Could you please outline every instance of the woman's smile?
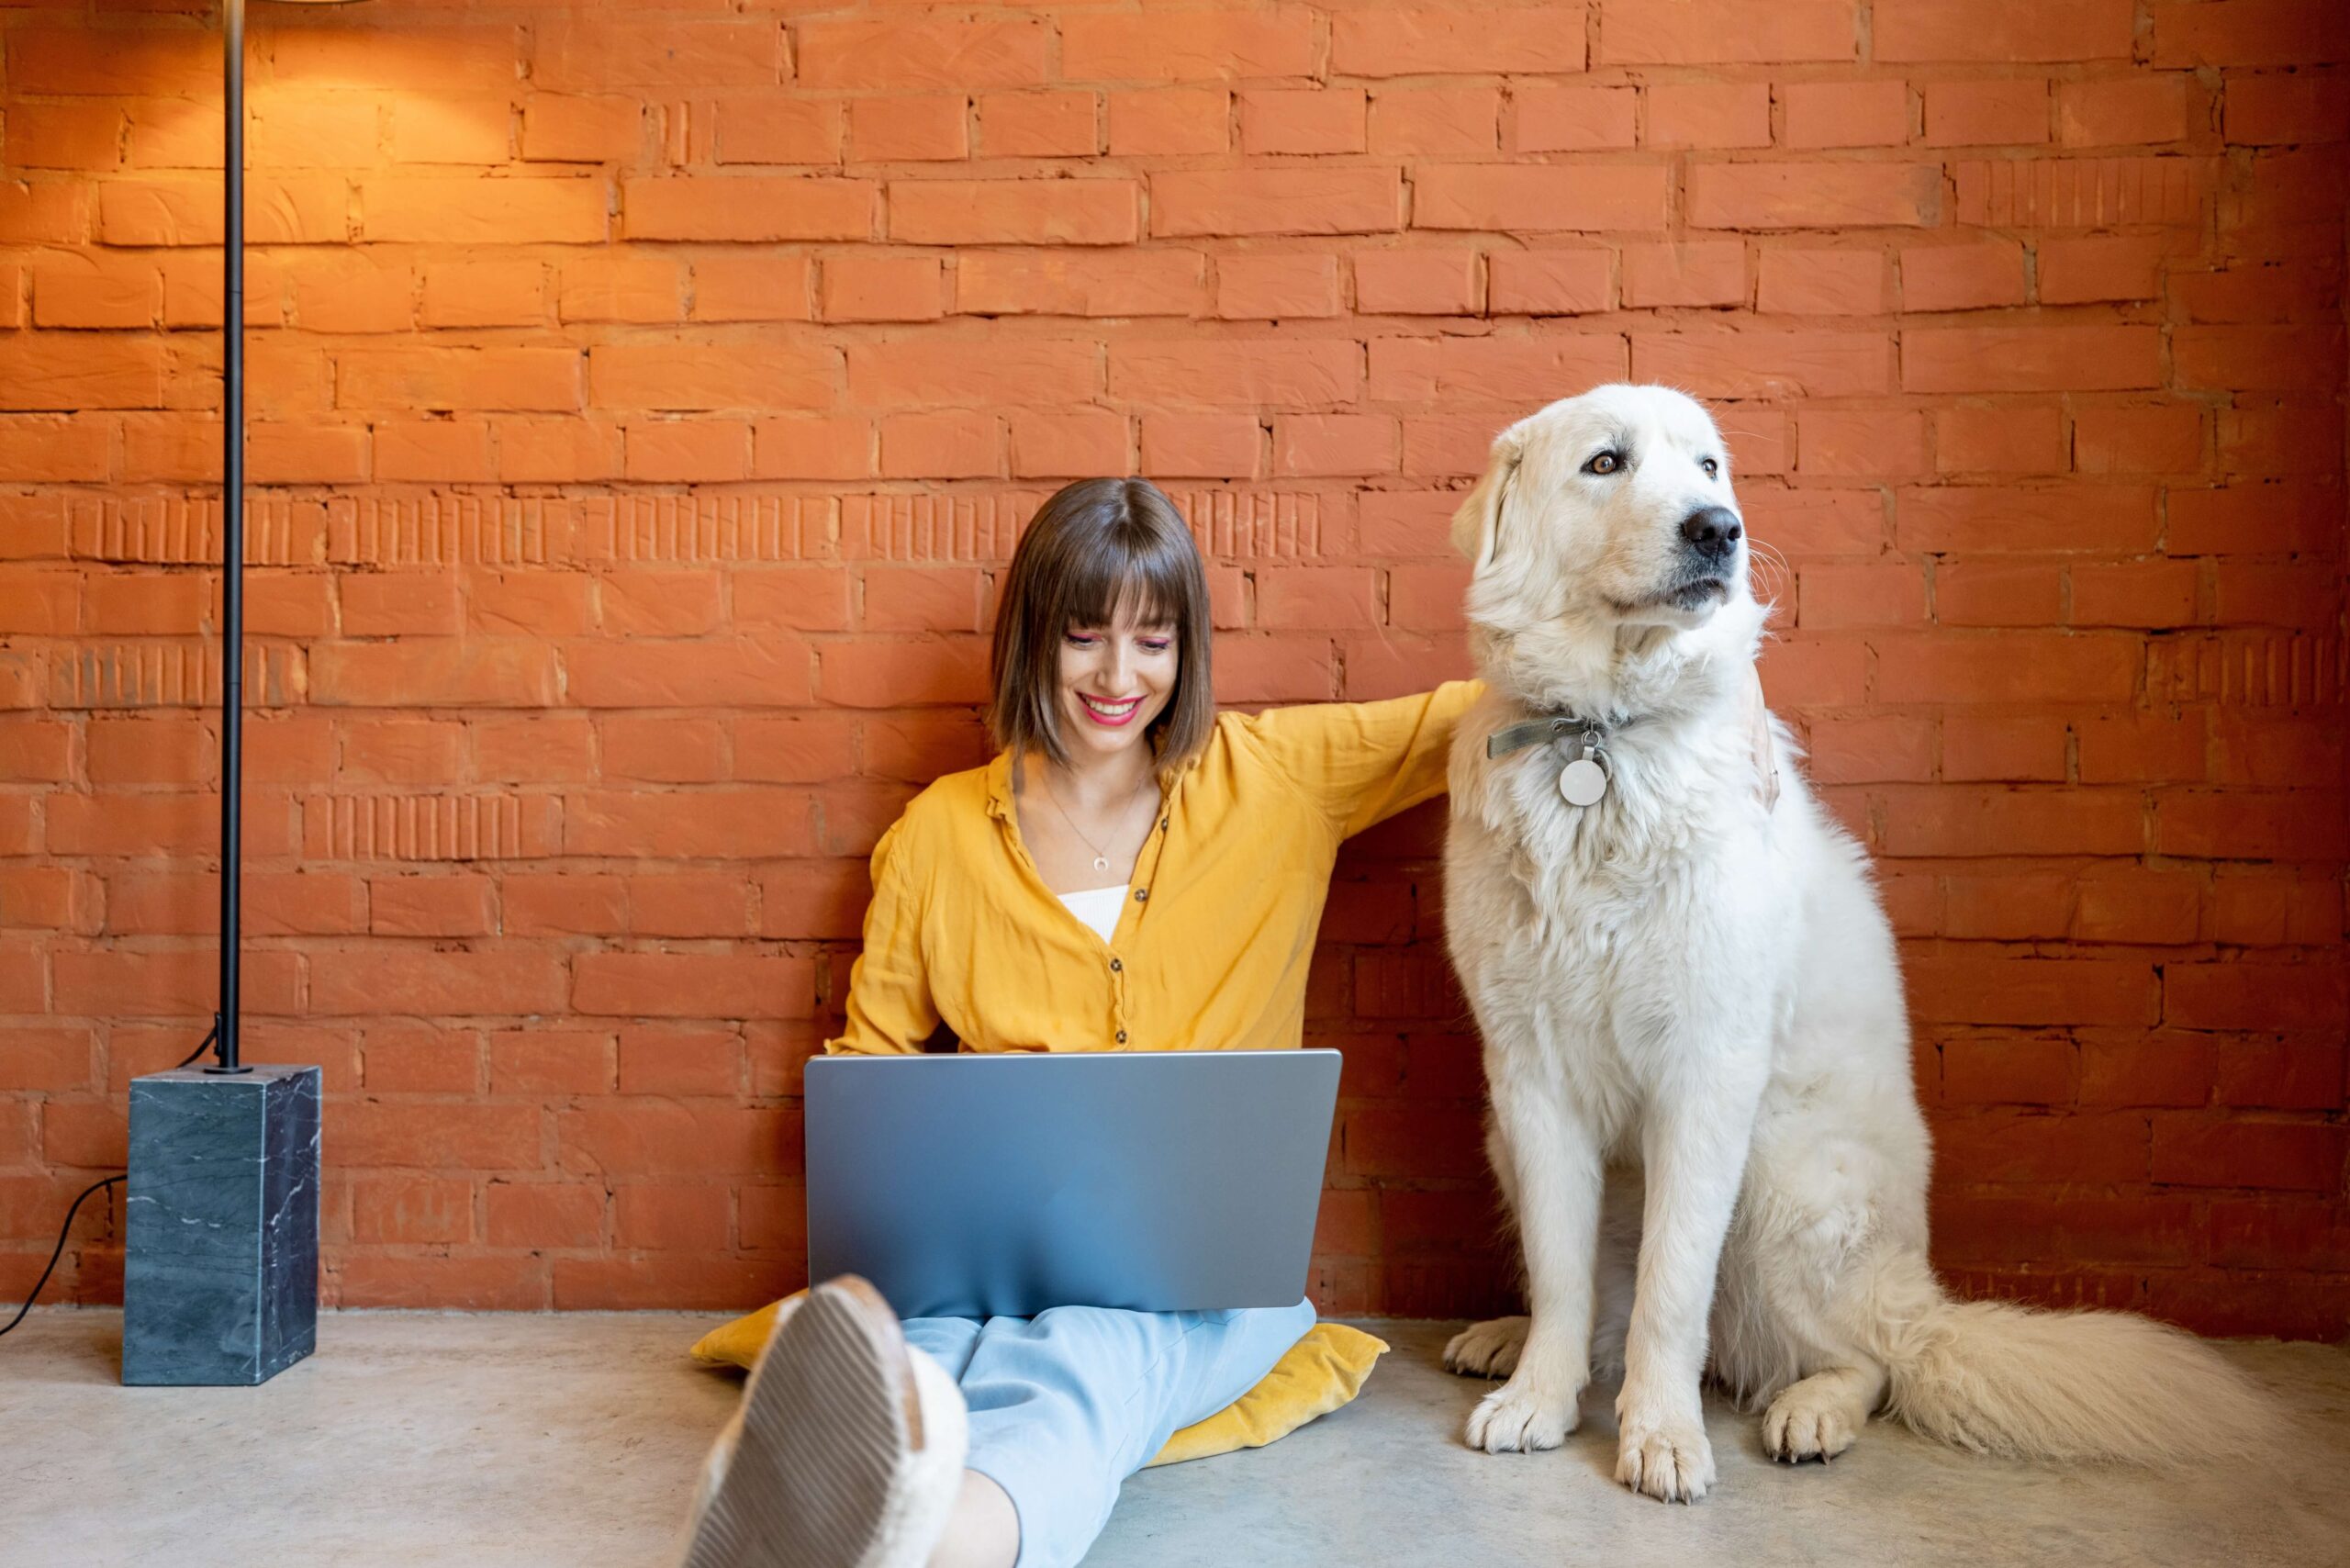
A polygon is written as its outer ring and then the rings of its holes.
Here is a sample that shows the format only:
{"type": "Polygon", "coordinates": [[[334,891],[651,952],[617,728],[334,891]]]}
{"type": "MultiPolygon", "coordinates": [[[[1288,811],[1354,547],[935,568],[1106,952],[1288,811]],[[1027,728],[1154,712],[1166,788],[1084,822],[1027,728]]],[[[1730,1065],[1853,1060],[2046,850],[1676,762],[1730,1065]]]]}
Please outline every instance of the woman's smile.
{"type": "Polygon", "coordinates": [[[1139,695],[1114,700],[1079,691],[1079,700],[1090,720],[1108,727],[1122,727],[1131,722],[1143,699],[1139,695]]]}

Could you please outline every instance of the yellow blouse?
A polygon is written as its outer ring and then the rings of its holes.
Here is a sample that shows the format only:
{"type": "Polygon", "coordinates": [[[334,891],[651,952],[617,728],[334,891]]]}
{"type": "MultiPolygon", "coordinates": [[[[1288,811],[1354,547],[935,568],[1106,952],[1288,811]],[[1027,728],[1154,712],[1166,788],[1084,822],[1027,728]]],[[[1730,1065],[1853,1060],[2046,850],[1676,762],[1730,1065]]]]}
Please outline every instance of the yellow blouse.
{"type": "Polygon", "coordinates": [[[1371,703],[1307,705],[1219,716],[1203,752],[1170,782],[1161,820],[1142,850],[1113,938],[1105,944],[1046,888],[1019,836],[1008,753],[983,767],[943,777],[913,800],[876,847],[863,952],[852,969],[844,1035],[825,1044],[830,1052],[918,1052],[943,1021],[968,1050],[1257,1049],[1299,1044],[1309,960],[1338,846],[1347,837],[1443,791],[1453,726],[1481,688],[1455,681],[1427,694],[1371,703]]]}

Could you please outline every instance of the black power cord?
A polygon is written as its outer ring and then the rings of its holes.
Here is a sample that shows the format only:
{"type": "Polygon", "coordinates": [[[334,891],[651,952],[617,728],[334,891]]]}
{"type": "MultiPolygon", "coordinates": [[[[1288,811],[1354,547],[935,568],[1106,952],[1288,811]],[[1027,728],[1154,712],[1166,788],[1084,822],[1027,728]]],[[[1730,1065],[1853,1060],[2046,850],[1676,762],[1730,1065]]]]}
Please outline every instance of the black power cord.
{"type": "MultiPolygon", "coordinates": [[[[4,1327],[0,1327],[0,1337],[13,1331],[23,1320],[39,1296],[61,1258],[73,1224],[83,1203],[100,1191],[127,1180],[127,1173],[102,1179],[80,1193],[69,1209],[49,1263],[14,1317],[4,1327]]],[[[212,1047],[218,1035],[218,1021],[194,1053],[178,1064],[173,1070],[190,1066],[212,1047]]]]}

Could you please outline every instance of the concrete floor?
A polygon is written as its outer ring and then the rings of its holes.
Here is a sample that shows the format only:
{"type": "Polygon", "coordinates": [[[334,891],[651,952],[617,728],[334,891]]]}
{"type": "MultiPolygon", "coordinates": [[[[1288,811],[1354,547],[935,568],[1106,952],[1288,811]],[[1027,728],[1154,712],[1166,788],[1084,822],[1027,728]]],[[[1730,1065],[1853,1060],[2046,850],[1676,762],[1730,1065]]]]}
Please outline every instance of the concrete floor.
{"type": "MultiPolygon", "coordinates": [[[[334,1314],[321,1325],[321,1352],[257,1391],[118,1388],[118,1315],[49,1309],[0,1343],[0,1564],[7,1568],[246,1568],[258,1563],[336,1563],[338,1568],[657,1568],[665,1563],[697,1462],[735,1398],[735,1381],[688,1364],[683,1350],[714,1317],[688,1316],[334,1314]]],[[[2228,1353],[2279,1393],[2300,1420],[2285,1459],[2254,1473],[2068,1473],[1966,1459],[1875,1423],[1833,1467],[1777,1468],[1762,1460],[1752,1421],[1718,1406],[1709,1424],[1722,1475],[1716,1493],[1692,1508],[1632,1497],[1611,1484],[1608,1400],[1593,1397],[1585,1428],[1558,1453],[1494,1458],[1463,1449],[1459,1428],[1483,1384],[1446,1376],[1437,1363],[1446,1324],[1370,1325],[1396,1344],[1357,1404],[1269,1449],[1146,1473],[1135,1479],[1088,1568],[1269,1564],[1285,1568],[1564,1565],[1891,1568],[1927,1564],[2128,1564],[2134,1568],[2329,1568],[2350,1562],[2350,1354],[2311,1345],[2240,1344],[2228,1353]]]]}

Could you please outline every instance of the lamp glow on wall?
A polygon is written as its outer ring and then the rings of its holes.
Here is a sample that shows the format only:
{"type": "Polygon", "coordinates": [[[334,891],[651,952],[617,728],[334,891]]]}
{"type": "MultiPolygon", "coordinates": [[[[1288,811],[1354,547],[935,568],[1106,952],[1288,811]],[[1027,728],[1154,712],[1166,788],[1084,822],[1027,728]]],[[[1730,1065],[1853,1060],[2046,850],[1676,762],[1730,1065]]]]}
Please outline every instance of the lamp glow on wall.
{"type": "MultiPolygon", "coordinates": [[[[241,735],[243,657],[244,318],[244,0],[222,0],[225,36],[223,464],[219,513],[223,559],[219,986],[212,1035],[215,1063],[140,1077],[131,1083],[122,1380],[127,1384],[253,1384],[265,1381],[314,1350],[317,1316],[320,1075],[317,1066],[246,1065],[241,1056],[241,735]]],[[[336,4],[341,0],[276,0],[285,4],[336,4]]]]}

